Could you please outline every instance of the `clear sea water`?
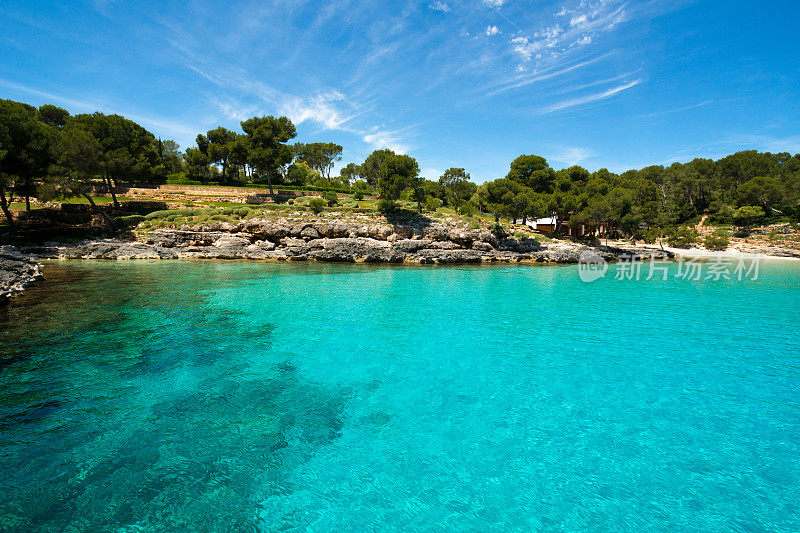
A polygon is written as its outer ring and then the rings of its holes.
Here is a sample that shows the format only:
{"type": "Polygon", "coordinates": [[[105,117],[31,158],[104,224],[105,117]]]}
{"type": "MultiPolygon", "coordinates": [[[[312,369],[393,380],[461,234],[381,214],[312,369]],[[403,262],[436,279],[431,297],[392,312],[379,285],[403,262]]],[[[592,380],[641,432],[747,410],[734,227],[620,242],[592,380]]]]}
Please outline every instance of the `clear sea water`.
{"type": "Polygon", "coordinates": [[[347,265],[167,261],[163,262],[53,262],[45,270],[48,278],[0,316],[0,531],[800,531],[800,262],[763,263],[758,281],[616,280],[610,275],[591,284],[579,281],[577,267],[390,267],[347,265]]]}

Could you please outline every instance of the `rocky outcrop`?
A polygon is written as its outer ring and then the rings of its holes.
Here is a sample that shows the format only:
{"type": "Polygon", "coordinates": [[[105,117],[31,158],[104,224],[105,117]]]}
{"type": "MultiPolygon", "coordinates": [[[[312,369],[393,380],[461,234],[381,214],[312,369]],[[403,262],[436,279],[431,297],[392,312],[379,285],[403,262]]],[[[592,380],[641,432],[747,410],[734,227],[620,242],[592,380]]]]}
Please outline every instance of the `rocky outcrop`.
{"type": "Polygon", "coordinates": [[[221,232],[220,227],[154,231],[142,237],[142,243],[109,239],[89,241],[73,245],[51,245],[26,249],[30,253],[47,258],[73,258],[119,260],[138,259],[176,259],[180,258],[339,262],[444,264],[533,262],[538,263],[577,263],[583,253],[590,251],[606,260],[612,261],[621,257],[643,259],[651,257],[670,257],[669,253],[650,249],[626,250],[609,247],[592,247],[565,241],[553,241],[542,243],[532,239],[497,239],[491,234],[466,230],[457,233],[440,231],[415,233],[386,232],[387,227],[374,226],[297,224],[292,226],[270,225],[245,225],[221,232]]]}
{"type": "Polygon", "coordinates": [[[14,248],[7,246],[0,246],[0,305],[4,305],[14,296],[22,292],[36,281],[42,278],[38,264],[32,259],[22,254],[14,248]]]}
{"type": "Polygon", "coordinates": [[[615,260],[620,257],[646,259],[652,256],[667,257],[670,253],[649,249],[629,250],[607,247],[589,247],[575,243],[555,240],[543,243],[533,239],[517,239],[497,235],[489,231],[457,228],[441,223],[412,225],[368,224],[334,222],[330,223],[262,220],[252,219],[237,224],[219,223],[203,226],[156,230],[140,236],[139,242],[115,240],[95,240],[72,245],[51,245],[28,249],[30,253],[49,258],[77,258],[114,260],[195,258],[338,262],[448,264],[465,263],[508,263],[525,262],[548,263],[576,263],[584,252],[591,251],[607,260],[615,260]]]}

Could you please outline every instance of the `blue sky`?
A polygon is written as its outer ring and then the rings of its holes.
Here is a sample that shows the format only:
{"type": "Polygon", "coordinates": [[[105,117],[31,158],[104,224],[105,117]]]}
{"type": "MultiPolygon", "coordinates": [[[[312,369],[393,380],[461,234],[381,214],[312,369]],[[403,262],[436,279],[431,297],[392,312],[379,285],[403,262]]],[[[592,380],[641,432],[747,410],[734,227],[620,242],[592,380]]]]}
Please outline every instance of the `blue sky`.
{"type": "Polygon", "coordinates": [[[99,0],[84,2],[5,1],[0,6],[0,96],[38,105],[51,102],[75,113],[95,110],[126,115],[160,136],[190,147],[196,134],[220,125],[239,130],[238,121],[260,114],[287,115],[297,124],[299,141],[333,141],[345,146],[343,163],[361,161],[374,149],[387,147],[413,155],[429,179],[451,166],[465,167],[478,182],[505,175],[510,160],[523,153],[543,154],[556,169],[578,163],[592,170],[605,167],[615,171],[702,157],[718,157],[742,149],[800,152],[800,62],[797,33],[800,5],[798,1],[674,0],[545,0],[305,1],[299,0],[158,2],[99,0]]]}

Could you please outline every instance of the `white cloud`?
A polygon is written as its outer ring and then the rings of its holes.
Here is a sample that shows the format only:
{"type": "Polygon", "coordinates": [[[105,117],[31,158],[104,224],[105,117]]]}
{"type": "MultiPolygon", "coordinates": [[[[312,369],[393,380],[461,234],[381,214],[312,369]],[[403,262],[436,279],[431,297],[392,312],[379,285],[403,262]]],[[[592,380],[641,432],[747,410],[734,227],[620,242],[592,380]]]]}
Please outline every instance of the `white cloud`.
{"type": "Polygon", "coordinates": [[[344,116],[335,104],[345,99],[340,92],[334,90],[329,92],[318,94],[308,99],[304,99],[296,96],[288,97],[281,105],[280,112],[286,115],[297,125],[309,120],[319,123],[327,129],[339,129],[353,117],[344,116]]]}
{"type": "Polygon", "coordinates": [[[534,33],[533,38],[524,35],[515,37],[511,40],[512,46],[512,51],[519,55],[520,59],[525,62],[529,61],[534,58],[540,59],[544,50],[555,48],[561,40],[559,37],[564,32],[560,25],[556,25],[545,27],[542,31],[534,33]]]}
{"type": "Polygon", "coordinates": [[[424,168],[420,170],[420,175],[430,180],[437,181],[440,176],[442,175],[443,171],[435,168],[424,168]]]}
{"type": "Polygon", "coordinates": [[[487,7],[498,8],[505,4],[505,0],[483,0],[484,5],[489,6],[487,7]]]}
{"type": "Polygon", "coordinates": [[[492,36],[496,35],[501,32],[500,31],[496,25],[491,25],[486,28],[485,33],[488,36],[492,36]]]}
{"type": "Polygon", "coordinates": [[[376,130],[363,136],[363,141],[371,145],[375,149],[389,149],[397,153],[404,154],[408,153],[409,149],[409,146],[403,143],[397,132],[376,130]]]}
{"type": "Polygon", "coordinates": [[[511,50],[523,63],[536,59],[538,63],[557,61],[575,46],[584,46],[593,42],[596,34],[609,31],[626,18],[625,5],[619,0],[582,0],[575,9],[562,8],[553,17],[569,17],[569,26],[565,27],[558,23],[547,25],[531,35],[522,30],[510,40],[511,50]]]}
{"type": "Polygon", "coordinates": [[[212,96],[208,96],[209,101],[215,105],[223,115],[232,120],[243,121],[263,113],[262,109],[256,105],[245,104],[233,98],[227,98],[223,99],[212,96]]]}
{"type": "Polygon", "coordinates": [[[603,100],[613,96],[621,92],[631,88],[642,82],[638,79],[633,81],[607,90],[602,92],[586,96],[563,101],[545,109],[545,112],[549,113],[573,107],[592,102],[603,100]]]}
{"type": "Polygon", "coordinates": [[[577,147],[564,147],[550,156],[555,161],[563,163],[567,166],[572,166],[581,164],[582,162],[595,156],[595,152],[585,148],[577,147]]]}
{"type": "Polygon", "coordinates": [[[583,13],[570,19],[570,26],[575,26],[582,25],[586,22],[588,18],[587,14],[583,13]]]}
{"type": "Polygon", "coordinates": [[[437,0],[430,3],[428,7],[433,10],[440,11],[446,13],[451,11],[451,7],[447,4],[441,0],[437,0]]]}
{"type": "Polygon", "coordinates": [[[769,151],[773,153],[788,152],[792,154],[796,154],[800,153],[800,135],[796,135],[783,138],[774,137],[759,135],[748,134],[744,135],[735,135],[719,144],[728,144],[736,146],[738,149],[747,148],[769,151]]]}
{"type": "Polygon", "coordinates": [[[13,91],[42,99],[44,103],[55,103],[69,107],[68,111],[74,114],[77,111],[89,112],[100,111],[107,114],[118,114],[140,124],[148,129],[152,129],[154,134],[159,135],[168,134],[185,138],[193,138],[199,129],[191,124],[180,123],[164,117],[138,113],[123,109],[116,105],[102,100],[91,101],[74,99],[23,85],[6,80],[0,78],[0,85],[13,91]]]}

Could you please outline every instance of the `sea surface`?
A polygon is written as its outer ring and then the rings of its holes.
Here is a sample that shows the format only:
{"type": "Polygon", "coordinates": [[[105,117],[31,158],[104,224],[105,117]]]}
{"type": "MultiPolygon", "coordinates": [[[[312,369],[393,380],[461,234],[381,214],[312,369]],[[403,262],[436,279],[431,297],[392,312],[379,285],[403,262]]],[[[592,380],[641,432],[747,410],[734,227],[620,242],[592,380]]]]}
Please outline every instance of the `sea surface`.
{"type": "Polygon", "coordinates": [[[665,274],[629,279],[614,265],[596,282],[582,282],[577,266],[424,267],[176,261],[152,262],[74,262],[48,262],[45,280],[0,314],[0,531],[743,531],[800,531],[800,262],[762,262],[756,279],[679,276],[676,263],[665,274]]]}

